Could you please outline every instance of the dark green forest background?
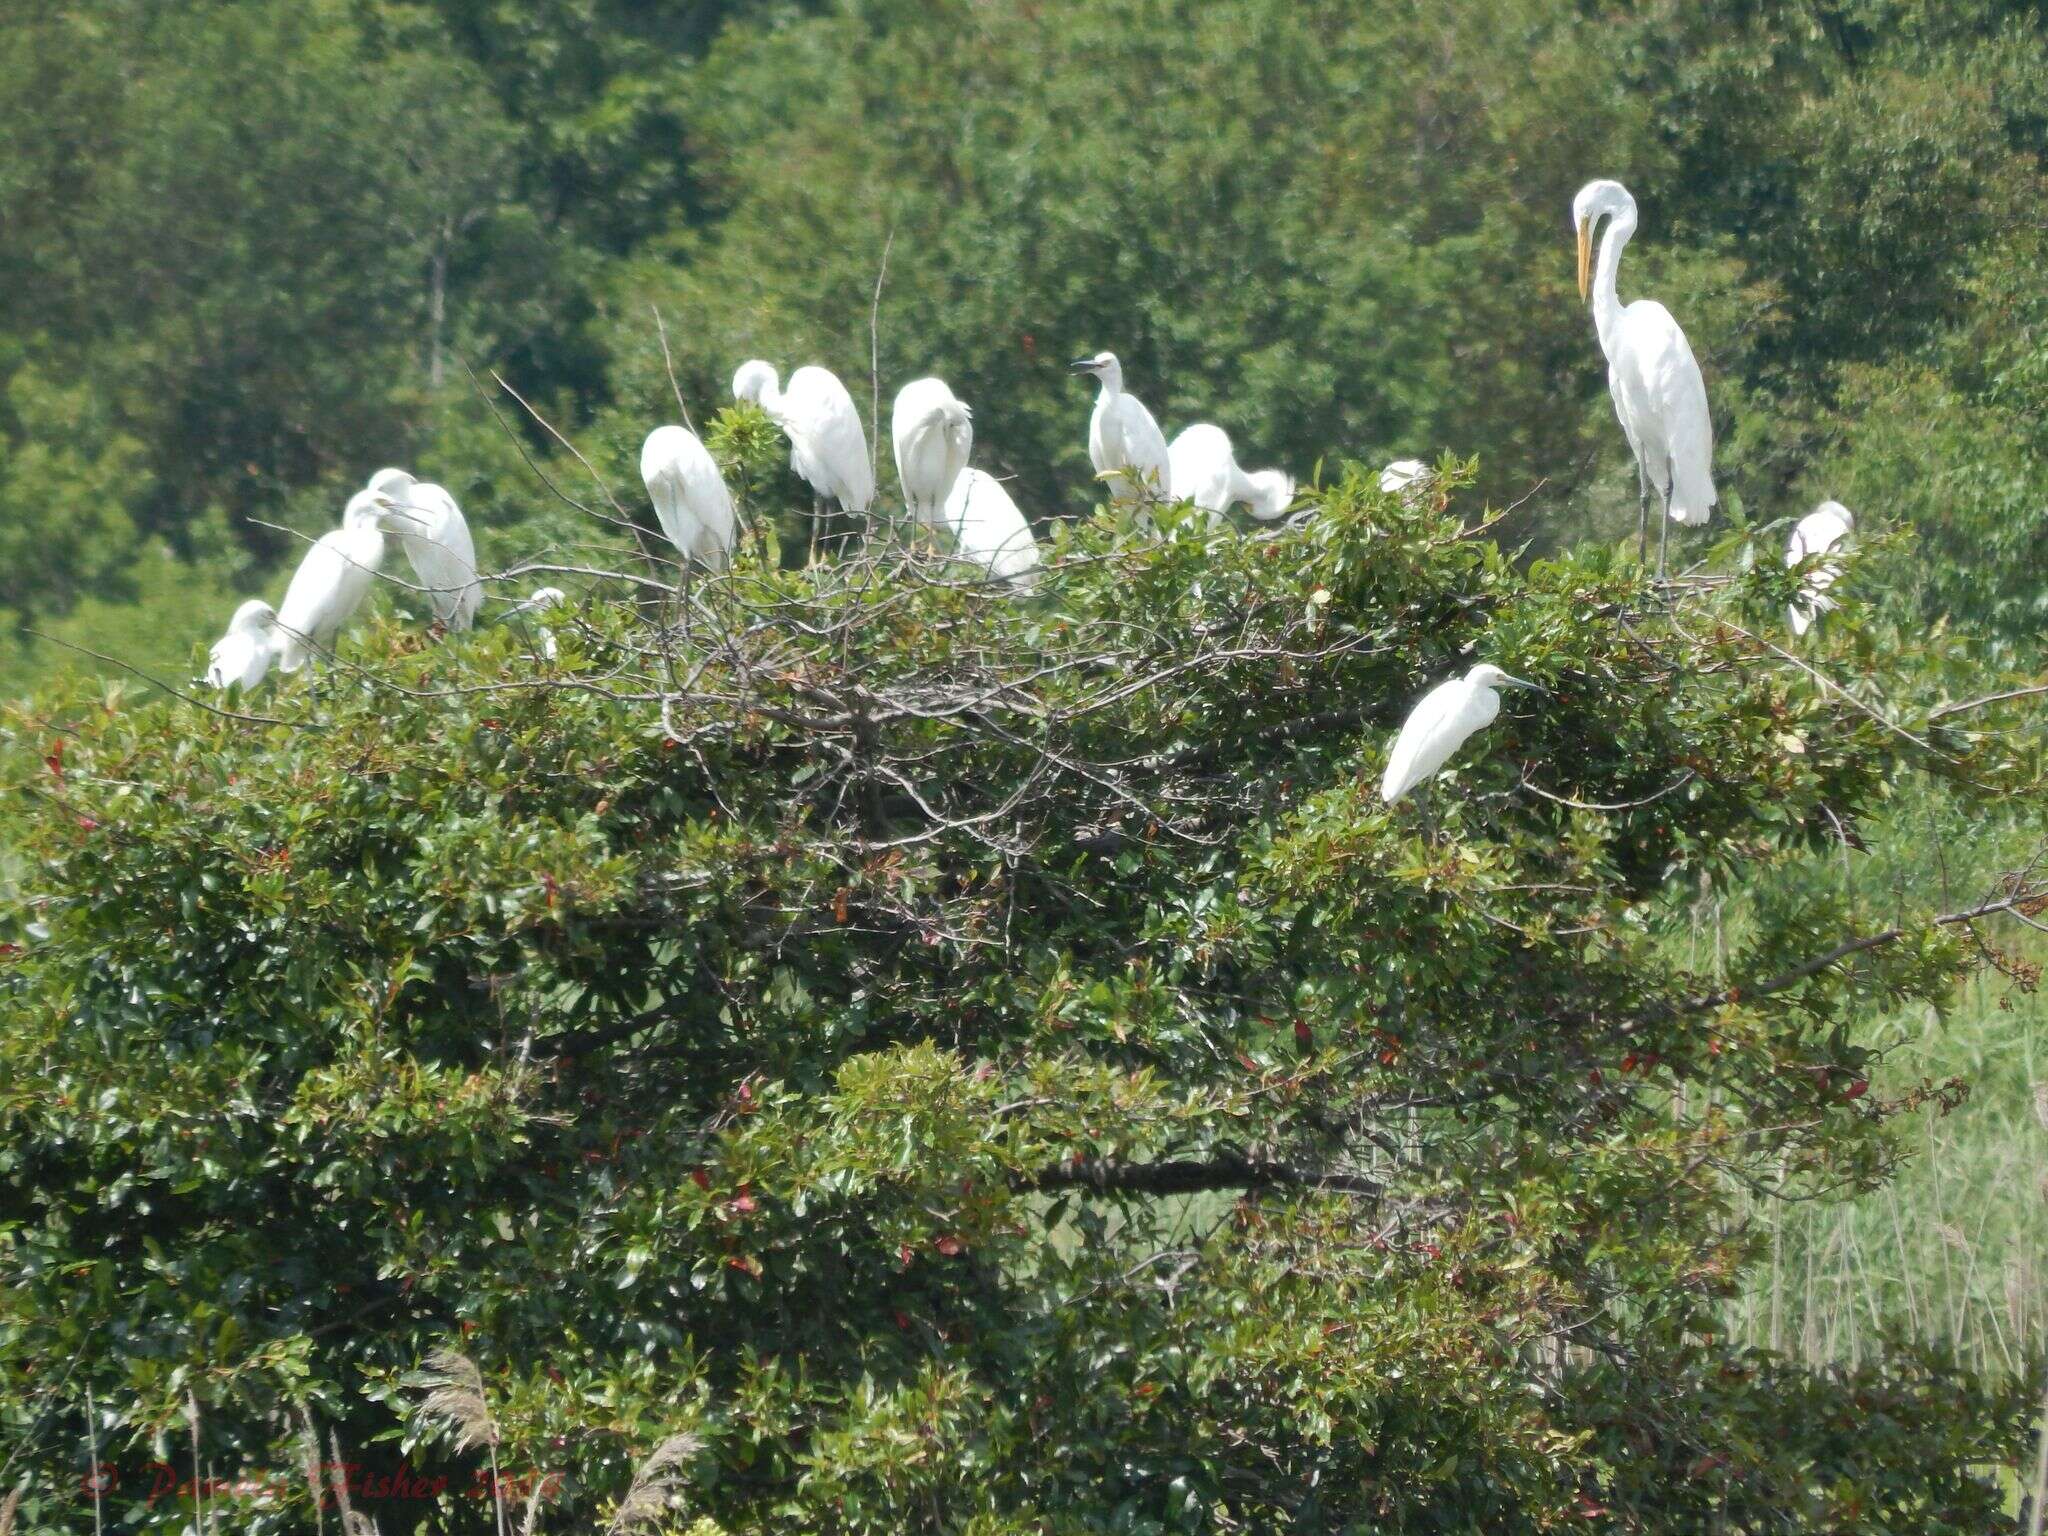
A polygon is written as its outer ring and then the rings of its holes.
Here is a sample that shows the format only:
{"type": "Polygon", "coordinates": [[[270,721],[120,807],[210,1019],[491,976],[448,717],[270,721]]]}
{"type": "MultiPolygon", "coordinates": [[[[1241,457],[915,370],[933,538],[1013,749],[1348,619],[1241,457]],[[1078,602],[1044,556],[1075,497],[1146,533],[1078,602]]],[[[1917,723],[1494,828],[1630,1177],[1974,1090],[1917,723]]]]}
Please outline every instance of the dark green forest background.
{"type": "Polygon", "coordinates": [[[303,4],[26,1],[12,11],[0,83],[0,669],[23,684],[77,659],[26,634],[47,632],[181,675],[237,596],[274,588],[298,530],[321,530],[370,468],[401,461],[449,484],[468,508],[490,568],[577,537],[519,453],[549,454],[530,422],[515,444],[484,401],[497,369],[628,488],[639,436],[674,412],[653,316],[659,306],[685,398],[707,412],[744,356],[834,366],[868,409],[873,295],[882,389],[936,370],[975,406],[983,463],[1017,477],[1025,510],[1042,520],[1086,507],[1085,394],[1059,366],[1081,350],[1112,346],[1170,431],[1197,418],[1224,424],[1250,461],[1290,467],[1477,452],[1485,494],[1521,504],[1506,533],[1544,548],[1630,529],[1634,486],[1570,268],[1569,193],[1595,173],[1624,178],[1644,206],[1623,289],[1660,296],[1685,322],[1710,380],[1727,512],[1763,524],[1837,495],[1877,529],[1915,532],[1896,584],[1928,609],[2026,644],[2043,611],[2042,147],[2048,127],[2048,27],[2039,6],[1989,2],[1314,4],[1293,0],[793,4],[315,0],[303,4]]]}

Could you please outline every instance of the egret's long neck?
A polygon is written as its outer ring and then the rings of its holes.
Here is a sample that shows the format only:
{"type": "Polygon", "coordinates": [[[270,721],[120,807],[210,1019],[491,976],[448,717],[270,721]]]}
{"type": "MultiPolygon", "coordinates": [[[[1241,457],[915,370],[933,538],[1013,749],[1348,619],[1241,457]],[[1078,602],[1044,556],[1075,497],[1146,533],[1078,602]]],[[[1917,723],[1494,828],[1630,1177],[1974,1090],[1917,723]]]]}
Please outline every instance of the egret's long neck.
{"type": "Polygon", "coordinates": [[[1632,209],[1611,217],[1600,244],[1592,292],[1592,305],[1598,334],[1604,351],[1611,354],[1614,333],[1621,317],[1622,309],[1617,290],[1618,270],[1622,252],[1637,229],[1637,218],[1632,209]]]}
{"type": "Polygon", "coordinates": [[[773,418],[782,415],[783,394],[778,376],[771,375],[761,388],[757,397],[757,402],[766,414],[773,418]]]}

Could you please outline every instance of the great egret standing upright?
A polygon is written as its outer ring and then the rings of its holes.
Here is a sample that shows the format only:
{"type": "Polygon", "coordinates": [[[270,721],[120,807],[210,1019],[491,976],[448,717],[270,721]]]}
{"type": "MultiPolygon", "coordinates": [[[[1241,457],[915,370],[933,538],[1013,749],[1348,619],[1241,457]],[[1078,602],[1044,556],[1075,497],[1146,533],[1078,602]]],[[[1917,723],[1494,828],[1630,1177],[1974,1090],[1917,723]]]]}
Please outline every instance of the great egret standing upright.
{"type": "Polygon", "coordinates": [[[971,412],[940,378],[926,377],[907,384],[897,393],[892,410],[892,438],[899,479],[908,511],[923,526],[934,529],[946,526],[945,503],[970,456],[973,439],[971,412]]]}
{"type": "Polygon", "coordinates": [[[371,477],[368,489],[381,492],[418,519],[419,527],[400,531],[399,538],[437,621],[449,630],[469,630],[483,602],[483,588],[478,576],[474,542],[465,518],[450,492],[436,483],[420,482],[403,469],[384,468],[371,477]]]}
{"type": "Polygon", "coordinates": [[[324,534],[306,551],[277,610],[276,625],[279,635],[277,666],[287,675],[300,670],[315,651],[331,651],[339,633],[365,597],[386,554],[386,530],[397,532],[418,527],[418,520],[383,492],[366,489],[353,496],[344,510],[341,527],[324,534]]]}
{"type": "Polygon", "coordinates": [[[216,690],[238,685],[246,692],[261,683],[268,672],[277,650],[277,614],[269,603],[257,599],[243,602],[234,613],[222,638],[211,647],[205,681],[216,690]]]}
{"type": "Polygon", "coordinates": [[[1270,521],[1284,515],[1294,496],[1294,479],[1278,468],[1247,473],[1238,466],[1230,438],[1220,427],[1203,422],[1186,428],[1168,445],[1170,496],[1187,500],[1218,517],[1232,504],[1243,503],[1258,520],[1270,521]]]}
{"type": "MultiPolygon", "coordinates": [[[[1823,501],[1797,524],[1788,543],[1784,562],[1789,569],[1811,557],[1827,553],[1854,529],[1854,515],[1838,501],[1823,501]]],[[[1819,563],[1802,584],[1800,600],[1788,606],[1788,620],[1795,635],[1804,635],[1821,614],[1836,606],[1826,593],[1840,575],[1839,561],[1827,560],[1819,563]]]]}
{"type": "Polygon", "coordinates": [[[1581,300],[1590,298],[1600,343],[1609,364],[1609,392],[1639,468],[1639,552],[1646,558],[1649,489],[1654,485],[1667,513],[1660,540],[1659,575],[1664,573],[1670,521],[1687,526],[1705,525],[1718,498],[1712,475],[1712,428],[1703,376],[1683,331],[1662,303],[1642,298],[1624,307],[1616,296],[1620,256],[1638,227],[1637,203],[1625,187],[1613,180],[1594,180],[1580,190],[1573,203],[1581,300]],[[1593,264],[1593,233],[1603,218],[1608,224],[1599,244],[1597,270],[1593,264]]]}
{"type": "Polygon", "coordinates": [[[1540,689],[1539,685],[1514,677],[1491,663],[1474,666],[1464,677],[1448,680],[1430,691],[1415,707],[1403,725],[1390,752],[1381,785],[1382,798],[1391,805],[1440,770],[1460,745],[1495,719],[1500,709],[1499,687],[1540,689]]]}
{"type": "Polygon", "coordinates": [[[686,562],[695,559],[713,571],[722,570],[727,563],[735,537],[735,508],[715,459],[694,432],[677,425],[664,425],[653,430],[645,441],[641,457],[641,474],[661,527],[686,562]]]}
{"type": "Polygon", "coordinates": [[[786,390],[780,386],[776,369],[763,359],[744,362],[733,378],[734,397],[757,403],[791,441],[790,468],[812,488],[815,498],[811,544],[815,555],[826,500],[836,502],[843,513],[866,514],[874,498],[875,479],[867,441],[855,404],[839,377],[819,366],[803,366],[793,372],[786,390]]]}
{"type": "Polygon", "coordinates": [[[945,519],[954,536],[957,555],[982,567],[992,578],[1007,579],[1019,590],[1030,590],[1041,557],[1029,523],[999,480],[972,466],[958,476],[945,502],[945,519]]]}
{"type": "Polygon", "coordinates": [[[1153,415],[1138,398],[1124,391],[1121,366],[1114,352],[1104,351],[1069,364],[1073,372],[1095,377],[1101,385],[1090,423],[1089,452],[1098,477],[1106,477],[1113,501],[1161,500],[1173,493],[1170,455],[1166,440],[1153,415]]]}

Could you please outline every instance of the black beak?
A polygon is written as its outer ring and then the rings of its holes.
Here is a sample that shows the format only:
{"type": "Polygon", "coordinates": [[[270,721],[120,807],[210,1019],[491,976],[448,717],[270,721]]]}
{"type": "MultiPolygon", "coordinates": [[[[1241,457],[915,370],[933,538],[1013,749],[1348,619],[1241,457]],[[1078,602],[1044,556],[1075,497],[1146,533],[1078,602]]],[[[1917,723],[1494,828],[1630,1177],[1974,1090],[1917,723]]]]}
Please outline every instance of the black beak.
{"type": "Polygon", "coordinates": [[[1092,373],[1097,365],[1092,356],[1075,360],[1068,365],[1070,371],[1079,374],[1092,373]]]}

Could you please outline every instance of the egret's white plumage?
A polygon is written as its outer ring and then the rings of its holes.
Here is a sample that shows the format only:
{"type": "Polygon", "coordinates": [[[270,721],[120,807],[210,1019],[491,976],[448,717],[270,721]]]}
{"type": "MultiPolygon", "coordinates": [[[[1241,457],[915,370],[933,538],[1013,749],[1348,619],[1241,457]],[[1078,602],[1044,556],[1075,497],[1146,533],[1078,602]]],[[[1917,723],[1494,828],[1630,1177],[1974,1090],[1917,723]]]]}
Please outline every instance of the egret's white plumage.
{"type": "Polygon", "coordinates": [[[478,576],[474,541],[464,516],[451,494],[438,484],[418,481],[403,469],[386,468],[372,476],[368,488],[386,494],[399,508],[411,512],[419,520],[417,529],[402,529],[399,538],[437,621],[450,630],[468,630],[472,625],[483,602],[483,588],[478,576]]]}
{"type": "Polygon", "coordinates": [[[1243,503],[1254,517],[1267,522],[1284,515],[1294,496],[1294,479],[1281,470],[1271,469],[1247,473],[1238,466],[1230,438],[1220,427],[1203,422],[1189,427],[1175,437],[1168,449],[1170,494],[1175,500],[1185,499],[1219,517],[1230,505],[1243,503]]]}
{"type": "Polygon", "coordinates": [[[1500,686],[1535,687],[1490,664],[1473,666],[1465,676],[1448,680],[1430,691],[1411,712],[1393,744],[1381,784],[1381,795],[1390,805],[1437,772],[1470,736],[1492,722],[1500,710],[1500,686]]]}
{"type": "Polygon", "coordinates": [[[899,479],[909,512],[928,527],[944,526],[946,502],[971,453],[973,434],[971,412],[940,378],[928,377],[907,383],[896,396],[892,413],[892,438],[899,479]]]}
{"type": "Polygon", "coordinates": [[[993,577],[1011,580],[1020,590],[1034,585],[1041,554],[1029,523],[1001,483],[983,471],[969,467],[958,476],[945,502],[945,519],[954,536],[958,555],[982,567],[993,577]]]}
{"type": "Polygon", "coordinates": [[[1104,351],[1070,364],[1073,371],[1097,378],[1100,388],[1090,423],[1089,446],[1091,461],[1098,475],[1105,478],[1113,501],[1161,499],[1174,494],[1169,447],[1153,415],[1137,397],[1124,391],[1121,366],[1114,353],[1104,351]]]}
{"type": "Polygon", "coordinates": [[[1383,494],[1400,495],[1412,486],[1418,486],[1432,474],[1430,467],[1419,459],[1404,459],[1391,462],[1384,467],[1379,478],[1379,489],[1383,494]]]}
{"type": "MultiPolygon", "coordinates": [[[[510,619],[538,613],[562,604],[567,600],[562,589],[552,586],[544,586],[535,590],[530,596],[506,611],[500,618],[510,619]]],[[[542,625],[537,632],[540,653],[547,660],[556,660],[558,653],[557,643],[551,630],[542,625]]]]}
{"type": "Polygon", "coordinates": [[[756,402],[791,441],[790,468],[821,498],[836,502],[844,512],[861,513],[869,509],[876,489],[866,435],[852,397],[836,375],[819,366],[802,366],[793,373],[785,390],[780,386],[777,371],[764,360],[748,360],[734,375],[734,397],[756,402]]]}
{"type": "Polygon", "coordinates": [[[1598,179],[1584,186],[1574,199],[1572,214],[1578,237],[1578,273],[1581,296],[1591,301],[1600,343],[1609,364],[1609,384],[1616,412],[1638,464],[1642,515],[1647,526],[1648,488],[1656,489],[1670,520],[1688,526],[1705,525],[1718,498],[1712,475],[1712,428],[1703,376],[1681,327],[1662,304],[1643,298],[1623,307],[1616,292],[1621,254],[1638,227],[1637,204],[1620,182],[1598,179]],[[1597,269],[1592,265],[1593,231],[1603,218],[1608,224],[1598,246],[1597,269]]]}
{"type": "Polygon", "coordinates": [[[356,494],[345,507],[341,527],[324,534],[306,551],[277,610],[277,666],[286,674],[297,672],[316,651],[331,651],[339,633],[367,594],[386,553],[385,528],[403,529],[417,525],[411,514],[397,507],[386,493],[367,489],[356,494]]]}
{"type": "Polygon", "coordinates": [[[735,534],[734,506],[715,459],[694,432],[673,424],[655,428],[645,441],[641,457],[641,474],[661,527],[686,562],[693,558],[713,570],[723,570],[729,558],[735,534]]]}
{"type": "MultiPolygon", "coordinates": [[[[1798,522],[1789,540],[1784,564],[1789,568],[1832,549],[1854,529],[1854,515],[1839,502],[1824,501],[1798,522]]],[[[1840,576],[1840,562],[1828,559],[1818,564],[1807,576],[1801,588],[1801,600],[1788,606],[1788,620],[1795,635],[1804,635],[1821,614],[1836,606],[1826,592],[1840,576]]]]}
{"type": "Polygon", "coordinates": [[[205,682],[218,690],[237,685],[246,692],[262,682],[275,658],[278,638],[276,630],[277,613],[268,602],[251,599],[238,606],[222,638],[211,647],[205,682]]]}

